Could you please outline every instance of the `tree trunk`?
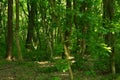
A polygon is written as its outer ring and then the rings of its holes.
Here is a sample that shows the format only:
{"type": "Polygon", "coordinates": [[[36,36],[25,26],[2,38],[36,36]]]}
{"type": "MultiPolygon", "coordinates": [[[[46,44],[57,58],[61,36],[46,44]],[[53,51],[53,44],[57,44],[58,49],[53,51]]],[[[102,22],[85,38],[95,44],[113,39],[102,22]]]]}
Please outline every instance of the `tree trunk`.
{"type": "Polygon", "coordinates": [[[49,31],[51,38],[49,38],[49,43],[51,44],[50,46],[51,56],[52,59],[54,53],[53,49],[54,51],[54,46],[55,40],[54,39],[55,37],[53,27],[56,26],[57,23],[55,22],[57,22],[55,13],[56,1],[54,0],[49,0],[51,8],[50,7],[51,11],[50,10],[52,19],[51,21],[53,22],[51,22],[50,33],[49,31]]]}
{"type": "Polygon", "coordinates": [[[84,13],[82,14],[86,13],[87,9],[88,9],[87,4],[88,6],[87,1],[84,1],[80,4],[77,0],[73,0],[73,7],[75,11],[79,11],[79,13],[75,13],[74,16],[74,21],[75,27],[77,31],[77,42],[76,47],[77,45],[76,51],[78,54],[83,55],[85,54],[86,50],[86,41],[85,37],[87,34],[88,27],[88,23],[84,22],[83,18],[81,16],[81,19],[78,15],[82,13],[84,13]],[[82,36],[80,37],[79,33],[80,34],[81,32],[82,36]]]}
{"type": "Polygon", "coordinates": [[[16,36],[15,34],[16,38],[16,44],[18,51],[18,60],[22,61],[23,60],[22,55],[21,49],[19,41],[19,0],[16,0],[16,36]]]}
{"type": "Polygon", "coordinates": [[[6,37],[7,41],[6,39],[7,43],[5,44],[7,44],[6,49],[6,60],[12,60],[12,55],[13,41],[13,0],[8,0],[8,20],[7,33],[7,39],[6,37]]]}
{"type": "MultiPolygon", "coordinates": [[[[76,39],[77,37],[76,42],[76,47],[77,45],[76,49],[76,53],[79,54],[80,54],[80,43],[79,32],[80,34],[79,25],[79,20],[78,13],[75,12],[74,15],[74,24],[77,31],[76,39]]],[[[79,2],[78,4],[77,0],[73,0],[73,7],[75,11],[79,11],[79,6],[78,8],[79,2]]]]}
{"type": "MultiPolygon", "coordinates": [[[[64,53],[67,59],[69,59],[70,55],[70,48],[69,50],[70,42],[70,38],[72,26],[72,14],[70,12],[72,7],[71,2],[70,0],[66,0],[66,26],[64,36],[64,53]]],[[[73,80],[73,73],[71,67],[72,66],[69,66],[69,70],[70,80],[73,80]]]]}
{"type": "MultiPolygon", "coordinates": [[[[110,30],[111,27],[113,27],[111,24],[113,20],[114,14],[114,7],[115,3],[114,5],[115,1],[113,0],[103,0],[103,27],[109,30],[110,30]]],[[[111,70],[114,75],[116,73],[115,66],[115,52],[114,48],[115,36],[112,32],[108,32],[105,36],[105,41],[108,46],[111,47],[110,62],[111,60],[111,70]]]]}
{"type": "Polygon", "coordinates": [[[26,42],[26,48],[29,52],[32,48],[33,50],[33,44],[32,46],[34,34],[35,22],[35,16],[36,12],[35,14],[36,7],[34,6],[36,6],[35,1],[31,0],[28,0],[27,4],[28,12],[29,16],[28,14],[28,30],[26,42]]]}
{"type": "Polygon", "coordinates": [[[70,43],[70,39],[69,39],[71,34],[72,24],[72,16],[70,12],[71,10],[72,5],[71,7],[71,1],[70,0],[66,0],[66,26],[64,32],[65,30],[63,38],[64,37],[63,39],[64,41],[64,46],[65,56],[66,54],[68,59],[69,58],[70,50],[69,49],[70,43]]]}

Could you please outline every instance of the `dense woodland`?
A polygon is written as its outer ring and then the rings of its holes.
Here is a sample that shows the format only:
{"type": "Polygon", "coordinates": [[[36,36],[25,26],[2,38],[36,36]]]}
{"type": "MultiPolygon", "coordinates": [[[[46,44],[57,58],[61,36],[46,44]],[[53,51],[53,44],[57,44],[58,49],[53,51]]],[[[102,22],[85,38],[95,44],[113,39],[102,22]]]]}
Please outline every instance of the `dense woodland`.
{"type": "MultiPolygon", "coordinates": [[[[120,30],[120,0],[0,0],[0,56],[1,62],[0,71],[2,66],[9,64],[14,64],[14,66],[19,64],[19,66],[24,63],[25,64],[29,64],[26,62],[34,62],[30,64],[38,63],[42,61],[48,61],[50,67],[44,71],[49,73],[54,72],[58,72],[69,73],[68,78],[60,78],[59,76],[55,76],[49,80],[119,80],[120,80],[120,75],[119,77],[120,71],[120,30]],[[108,75],[110,77],[99,79],[94,76],[99,76],[99,75],[103,76],[108,75]],[[89,78],[83,79],[83,77],[78,77],[80,75],[85,75],[89,78]],[[90,79],[91,77],[95,77],[95,79],[90,79]]],[[[3,80],[48,80],[49,79],[44,79],[40,78],[36,79],[24,78],[18,79],[14,77],[14,79],[0,79],[3,80]]],[[[37,75],[40,72],[37,70],[37,75]]]]}

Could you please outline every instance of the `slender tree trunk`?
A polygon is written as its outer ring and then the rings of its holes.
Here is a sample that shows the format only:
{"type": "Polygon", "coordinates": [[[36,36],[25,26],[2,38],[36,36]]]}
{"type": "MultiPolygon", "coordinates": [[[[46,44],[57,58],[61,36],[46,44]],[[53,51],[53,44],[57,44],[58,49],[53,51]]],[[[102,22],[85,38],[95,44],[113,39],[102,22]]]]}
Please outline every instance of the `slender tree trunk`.
{"type": "Polygon", "coordinates": [[[51,11],[52,22],[51,23],[50,32],[49,33],[51,34],[51,38],[49,38],[50,40],[50,45],[51,43],[50,47],[51,55],[51,59],[53,57],[54,51],[53,52],[54,48],[54,44],[55,42],[54,37],[55,39],[54,31],[53,27],[58,25],[55,24],[57,24],[56,21],[57,21],[55,13],[56,1],[54,0],[49,0],[51,8],[49,9],[51,9],[50,13],[51,11]]]}
{"type": "MultiPolygon", "coordinates": [[[[70,0],[66,0],[66,26],[64,36],[64,53],[67,59],[69,59],[70,55],[70,48],[69,50],[70,42],[70,38],[72,26],[72,13],[71,15],[69,11],[71,11],[72,5],[71,6],[71,1],[70,0]]],[[[69,66],[69,70],[70,80],[73,80],[73,73],[71,67],[72,66],[69,66]]]]}
{"type": "Polygon", "coordinates": [[[71,1],[70,0],[66,0],[66,26],[64,32],[65,30],[64,35],[64,39],[63,37],[64,41],[64,46],[65,56],[66,54],[68,59],[69,58],[70,50],[69,49],[70,43],[70,39],[69,39],[71,34],[72,24],[72,16],[70,12],[71,10],[72,5],[71,7],[71,1]]]}
{"type": "MultiPolygon", "coordinates": [[[[75,12],[74,15],[74,24],[77,31],[76,39],[77,37],[76,41],[77,39],[76,44],[77,48],[76,49],[76,53],[79,54],[80,54],[80,39],[79,35],[80,31],[79,28],[80,24],[79,26],[79,20],[78,13],[75,12]]],[[[75,11],[79,11],[79,6],[78,8],[79,3],[77,1],[79,0],[73,0],[73,7],[75,11]]]]}
{"type": "Polygon", "coordinates": [[[73,7],[75,11],[79,11],[79,13],[77,13],[74,14],[74,22],[77,32],[77,43],[76,47],[77,45],[76,52],[79,54],[84,55],[86,51],[86,41],[85,37],[87,34],[88,27],[88,23],[85,22],[84,23],[83,18],[82,19],[78,16],[80,12],[81,13],[83,13],[83,14],[87,12],[88,7],[86,6],[88,5],[86,0],[85,2],[84,0],[81,4],[77,1],[79,0],[73,0],[73,7]],[[79,33],[80,34],[81,32],[82,36],[80,37],[79,33]]]}
{"type": "MultiPolygon", "coordinates": [[[[113,0],[103,0],[103,27],[109,30],[111,30],[109,29],[113,26],[111,24],[113,20],[114,14],[114,9],[115,1],[113,0]]],[[[110,59],[111,63],[111,69],[113,74],[117,73],[116,72],[115,67],[115,52],[114,48],[115,36],[112,32],[110,32],[106,34],[105,37],[105,41],[108,46],[111,47],[111,51],[112,51],[110,55],[111,57],[110,56],[111,61],[110,59]]]]}
{"type": "MultiPolygon", "coordinates": [[[[46,41],[42,44],[41,42],[41,45],[45,44],[43,45],[46,47],[40,46],[43,47],[43,51],[44,49],[46,54],[53,52],[52,51],[51,47],[52,49],[51,44],[52,43],[48,41],[50,40],[49,37],[50,39],[49,31],[49,26],[47,24],[49,23],[46,21],[47,17],[47,11],[46,6],[42,5],[41,6],[40,10],[42,19],[41,23],[42,25],[41,24],[42,28],[43,31],[42,34],[44,37],[43,39],[46,41]]],[[[47,56],[49,56],[50,57],[46,57],[49,58],[51,57],[51,54],[47,56]]],[[[44,2],[44,1],[43,0],[43,2],[44,2]]]]}
{"type": "Polygon", "coordinates": [[[19,0],[16,0],[16,44],[18,51],[18,58],[21,62],[23,60],[22,55],[21,49],[19,41],[19,0]]]}
{"type": "MultiPolygon", "coordinates": [[[[81,25],[82,32],[81,30],[82,34],[82,39],[80,40],[81,50],[81,54],[84,55],[86,51],[86,37],[88,29],[88,25],[90,25],[86,22],[82,22],[84,23],[82,24],[81,25]]],[[[88,6],[88,2],[87,1],[83,1],[83,2],[80,8],[80,12],[85,13],[88,11],[88,7],[86,6],[88,6]]]]}
{"type": "Polygon", "coordinates": [[[6,45],[7,43],[6,50],[6,59],[8,60],[12,60],[12,55],[13,41],[13,29],[12,31],[13,27],[13,0],[8,0],[8,21],[7,32],[7,36],[6,40],[7,38],[6,42],[7,41],[6,45]]]}

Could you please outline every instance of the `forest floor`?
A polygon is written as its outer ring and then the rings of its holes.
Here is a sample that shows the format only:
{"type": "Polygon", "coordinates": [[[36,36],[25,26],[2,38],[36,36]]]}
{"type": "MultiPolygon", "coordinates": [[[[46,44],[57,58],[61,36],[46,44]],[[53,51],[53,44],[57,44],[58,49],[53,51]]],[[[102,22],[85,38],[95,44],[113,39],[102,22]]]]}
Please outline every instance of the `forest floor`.
{"type": "MultiPolygon", "coordinates": [[[[64,72],[56,71],[55,67],[54,66],[52,63],[46,61],[42,62],[36,62],[38,61],[32,62],[33,61],[25,62],[19,62],[15,61],[11,62],[10,61],[0,60],[0,80],[70,80],[69,77],[68,71],[64,72]]],[[[83,72],[78,71],[74,70],[73,73],[74,73],[74,77],[75,79],[73,80],[112,80],[107,76],[111,76],[109,75],[98,75],[94,76],[88,75],[84,75],[83,72]]],[[[120,80],[120,77],[119,77],[115,80],[120,80]]]]}

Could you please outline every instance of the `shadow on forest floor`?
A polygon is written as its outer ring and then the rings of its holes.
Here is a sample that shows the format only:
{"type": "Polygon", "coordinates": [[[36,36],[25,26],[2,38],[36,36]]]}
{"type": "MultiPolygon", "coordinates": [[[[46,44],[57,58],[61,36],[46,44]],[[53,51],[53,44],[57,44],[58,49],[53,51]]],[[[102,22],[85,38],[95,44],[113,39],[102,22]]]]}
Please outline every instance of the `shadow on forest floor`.
{"type": "MultiPolygon", "coordinates": [[[[18,61],[11,62],[3,60],[1,60],[0,63],[0,80],[69,80],[69,75],[67,71],[65,72],[61,72],[56,70],[53,63],[47,62],[49,61],[40,62],[34,61],[36,62],[16,62],[18,61]]],[[[102,76],[98,75],[94,76],[86,76],[81,73],[83,72],[77,71],[72,72],[74,73],[74,77],[75,79],[73,80],[111,80],[107,77],[110,75],[104,76],[106,75],[102,76]]],[[[115,80],[120,80],[120,78],[118,79],[115,80]]]]}

